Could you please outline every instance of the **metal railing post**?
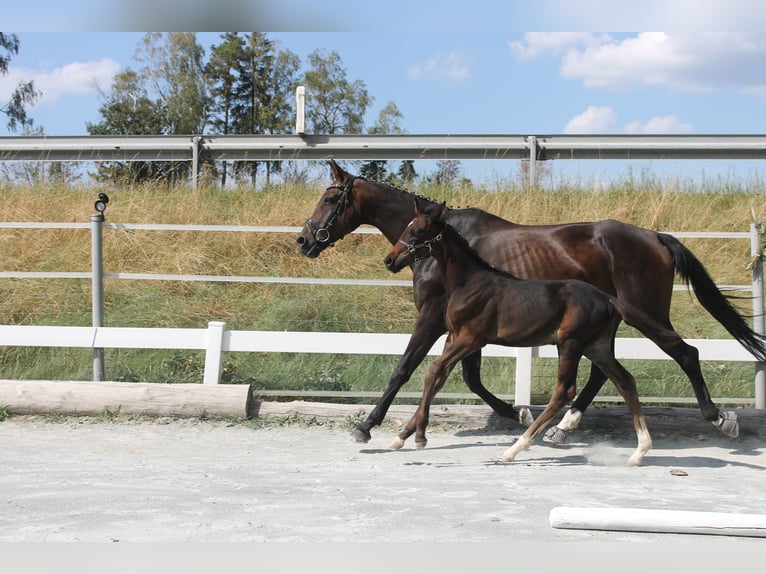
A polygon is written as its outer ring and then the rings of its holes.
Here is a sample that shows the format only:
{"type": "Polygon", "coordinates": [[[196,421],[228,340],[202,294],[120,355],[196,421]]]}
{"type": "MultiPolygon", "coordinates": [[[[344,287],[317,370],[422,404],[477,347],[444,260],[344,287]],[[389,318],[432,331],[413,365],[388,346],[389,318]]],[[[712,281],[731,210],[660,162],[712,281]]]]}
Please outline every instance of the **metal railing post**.
{"type": "MultiPolygon", "coordinates": [[[[752,268],[753,322],[753,330],[760,335],[764,336],[764,288],[763,265],[762,248],[760,239],[761,223],[751,223],[750,227],[751,239],[751,256],[754,261],[752,268]]],[[[766,364],[757,361],[755,365],[755,409],[766,409],[766,364]]]]}
{"type": "MultiPolygon", "coordinates": [[[[103,309],[104,305],[103,288],[103,245],[102,236],[104,217],[103,213],[91,215],[92,257],[92,326],[96,328],[103,327],[103,309]]],[[[105,381],[104,356],[104,349],[93,347],[93,381],[105,381]]]]}

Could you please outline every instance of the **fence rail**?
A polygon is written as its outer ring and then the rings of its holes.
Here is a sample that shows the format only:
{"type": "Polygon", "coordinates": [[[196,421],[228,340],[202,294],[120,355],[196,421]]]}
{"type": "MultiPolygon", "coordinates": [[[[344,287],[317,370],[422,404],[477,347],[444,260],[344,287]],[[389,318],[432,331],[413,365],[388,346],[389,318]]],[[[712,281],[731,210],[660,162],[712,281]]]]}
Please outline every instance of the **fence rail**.
{"type": "MultiPolygon", "coordinates": [[[[205,350],[203,384],[219,384],[224,352],[402,355],[409,339],[409,334],[391,333],[346,333],[259,331],[229,331],[224,322],[210,322],[207,329],[197,328],[139,328],[0,325],[0,346],[62,347],[100,349],[107,348],[205,350]]],[[[529,348],[523,348],[488,345],[482,351],[483,356],[516,358],[515,405],[530,405],[532,364],[534,358],[557,358],[557,348],[552,345],[529,348]]],[[[757,362],[755,358],[735,340],[687,339],[688,343],[698,348],[701,360],[757,362]]],[[[617,338],[614,351],[618,359],[672,360],[649,340],[637,338],[617,338]]],[[[439,355],[446,337],[442,336],[429,351],[429,355],[439,355]]]]}
{"type": "MultiPolygon", "coordinates": [[[[94,352],[94,379],[103,381],[103,349],[110,348],[203,350],[205,354],[204,384],[219,383],[224,352],[249,352],[402,355],[410,335],[395,333],[360,333],[229,331],[223,322],[210,322],[207,329],[147,328],[102,327],[99,307],[103,305],[103,294],[95,292],[102,288],[94,282],[94,325],[89,327],[0,325],[0,346],[30,346],[92,348],[94,352]]],[[[96,249],[93,253],[94,264],[92,272],[0,272],[0,278],[48,278],[85,279],[106,278],[148,280],[215,281],[394,286],[412,286],[410,281],[278,277],[238,277],[195,275],[176,275],[103,272],[100,251],[96,249]]],[[[20,229],[90,229],[93,243],[100,244],[103,229],[179,230],[186,231],[295,233],[299,228],[208,225],[126,224],[105,222],[95,215],[89,224],[67,223],[0,223],[0,228],[20,229]]],[[[483,351],[484,356],[516,358],[515,404],[530,404],[533,361],[534,357],[553,358],[557,356],[555,346],[522,348],[488,345],[483,351]]],[[[701,360],[753,362],[756,366],[755,403],[757,408],[766,408],[766,388],[762,365],[736,341],[731,339],[688,339],[689,343],[699,348],[701,360]]],[[[668,356],[648,340],[637,338],[617,338],[615,350],[617,357],[623,359],[668,360],[668,356]]],[[[675,232],[680,237],[751,239],[751,251],[759,252],[759,227],[752,224],[750,232],[675,232]]],[[[763,308],[762,268],[760,262],[753,271],[753,285],[718,286],[724,288],[753,291],[754,311],[763,308]]],[[[443,336],[428,353],[437,356],[445,341],[443,336]]],[[[364,228],[357,233],[380,233],[376,230],[364,228]]],[[[675,285],[677,289],[688,289],[682,285],[675,285]]]]}
{"type": "Polygon", "coordinates": [[[560,160],[766,160],[766,135],[717,134],[713,135],[636,135],[632,134],[578,135],[539,134],[455,135],[443,134],[421,135],[301,135],[189,135],[167,136],[12,136],[0,137],[0,161],[86,161],[90,162],[171,161],[187,161],[192,163],[192,182],[195,186],[203,161],[271,161],[336,159],[341,160],[530,160],[530,178],[534,178],[536,161],[560,160]]]}

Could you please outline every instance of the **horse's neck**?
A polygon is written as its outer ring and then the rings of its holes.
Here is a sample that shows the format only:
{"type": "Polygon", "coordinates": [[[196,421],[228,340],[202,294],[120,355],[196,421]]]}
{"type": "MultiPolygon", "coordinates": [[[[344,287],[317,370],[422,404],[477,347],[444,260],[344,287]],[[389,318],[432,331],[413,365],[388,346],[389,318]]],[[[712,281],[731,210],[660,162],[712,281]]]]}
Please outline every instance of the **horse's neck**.
{"type": "Polygon", "coordinates": [[[361,223],[369,224],[379,229],[392,245],[396,244],[403,231],[416,215],[414,207],[416,197],[405,191],[392,188],[379,184],[374,184],[374,192],[369,193],[362,204],[361,217],[361,223]]]}

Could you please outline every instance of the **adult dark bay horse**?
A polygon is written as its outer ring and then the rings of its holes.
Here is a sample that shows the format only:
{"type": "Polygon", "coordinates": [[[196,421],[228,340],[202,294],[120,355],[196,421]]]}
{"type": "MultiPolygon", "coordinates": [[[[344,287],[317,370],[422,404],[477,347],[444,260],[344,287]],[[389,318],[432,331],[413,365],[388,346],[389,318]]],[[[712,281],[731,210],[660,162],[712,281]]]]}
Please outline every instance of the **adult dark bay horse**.
{"type": "MultiPolygon", "coordinates": [[[[496,267],[523,279],[580,279],[640,309],[666,328],[672,329],[669,315],[674,277],[677,272],[692,288],[701,304],[731,335],[760,360],[766,360],[766,345],[718,289],[700,261],[674,237],[613,220],[555,225],[533,226],[512,223],[480,209],[449,209],[444,217],[485,260],[496,267]]],[[[415,204],[421,211],[434,202],[388,185],[353,176],[330,160],[332,184],[327,188],[297,239],[299,251],[312,259],[364,223],[377,227],[393,246],[407,226],[415,216],[415,204]]],[[[445,320],[446,298],[438,269],[434,260],[430,258],[412,265],[414,300],[418,314],[407,348],[397,365],[381,398],[365,420],[353,432],[354,439],[364,442],[370,440],[370,430],[382,422],[399,389],[405,384],[438,338],[447,331],[445,320]]],[[[704,419],[713,423],[727,436],[738,436],[738,422],[734,411],[722,411],[713,403],[701,372],[697,349],[684,343],[664,350],[675,360],[689,377],[704,419]]],[[[480,378],[480,351],[462,359],[463,377],[468,387],[501,416],[519,420],[519,412],[512,406],[497,398],[482,385],[480,378]]],[[[588,383],[572,405],[573,413],[583,414],[607,378],[593,365],[588,383]]],[[[549,438],[558,442],[565,440],[566,434],[554,432],[549,438]]],[[[572,426],[564,424],[562,431],[572,426]]]]}
{"type": "Polygon", "coordinates": [[[641,311],[585,282],[577,280],[521,280],[486,263],[444,219],[446,204],[428,206],[412,220],[383,262],[394,273],[420,259],[432,257],[437,261],[447,299],[446,318],[448,335],[442,354],[430,365],[426,374],[422,398],[414,415],[395,439],[392,448],[400,450],[406,439],[415,434],[416,447],[425,448],[430,405],[458,361],[491,343],[509,346],[524,347],[556,344],[559,356],[557,380],[548,405],[517,441],[503,453],[502,460],[511,461],[520,452],[530,447],[552,419],[575,396],[577,371],[580,358],[585,356],[613,381],[630,409],[639,444],[627,464],[638,465],[652,444],[640,404],[634,378],[614,357],[614,341],[617,329],[623,319],[664,349],[670,349],[683,343],[678,333],[665,328],[641,311]]]}

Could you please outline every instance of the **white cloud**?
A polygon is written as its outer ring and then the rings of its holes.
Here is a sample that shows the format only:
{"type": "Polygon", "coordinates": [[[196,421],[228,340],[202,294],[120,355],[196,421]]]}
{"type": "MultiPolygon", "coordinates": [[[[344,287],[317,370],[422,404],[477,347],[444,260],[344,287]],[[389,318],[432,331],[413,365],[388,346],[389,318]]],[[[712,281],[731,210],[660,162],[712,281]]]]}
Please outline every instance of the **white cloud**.
{"type": "Polygon", "coordinates": [[[541,32],[527,32],[521,41],[509,41],[509,47],[519,60],[528,60],[547,55],[558,56],[567,52],[571,49],[581,46],[588,46],[597,45],[610,39],[609,35],[597,35],[586,32],[555,32],[551,33],[541,32]]]}
{"type": "Polygon", "coordinates": [[[646,122],[642,122],[637,120],[631,122],[624,128],[624,132],[636,134],[651,134],[674,133],[688,133],[692,131],[692,126],[679,120],[675,115],[669,115],[665,116],[657,116],[646,122]]]}
{"type": "Polygon", "coordinates": [[[112,59],[106,58],[100,60],[85,62],[76,62],[50,70],[34,70],[19,68],[9,68],[8,74],[0,79],[0,101],[6,101],[17,85],[21,82],[33,81],[36,89],[43,93],[37,105],[51,103],[68,94],[86,94],[95,92],[97,88],[108,89],[111,85],[114,76],[120,69],[120,64],[112,59]]]}
{"type": "Polygon", "coordinates": [[[608,35],[540,33],[526,36],[512,48],[519,59],[527,59],[549,55],[561,57],[561,75],[566,78],[583,81],[584,86],[617,90],[625,90],[637,85],[663,86],[676,91],[706,92],[724,89],[733,89],[754,93],[763,92],[766,87],[766,34],[700,32],[691,34],[679,33],[645,32],[619,39],[608,35]]]}
{"type": "Polygon", "coordinates": [[[563,132],[569,134],[592,133],[602,133],[611,131],[611,127],[616,119],[616,115],[613,109],[607,106],[590,106],[585,111],[571,119],[567,124],[563,132]]]}
{"type": "Polygon", "coordinates": [[[645,122],[638,120],[631,121],[622,129],[615,127],[617,116],[613,108],[606,106],[589,106],[585,111],[572,118],[565,127],[564,133],[571,134],[604,133],[612,133],[621,132],[635,134],[682,133],[688,133],[692,131],[691,124],[684,123],[676,115],[656,116],[645,122]]]}
{"type": "Polygon", "coordinates": [[[463,83],[471,78],[471,64],[465,54],[460,51],[454,51],[449,53],[438,53],[428,58],[425,62],[411,66],[408,70],[408,78],[415,80],[428,79],[453,84],[463,83]]]}

